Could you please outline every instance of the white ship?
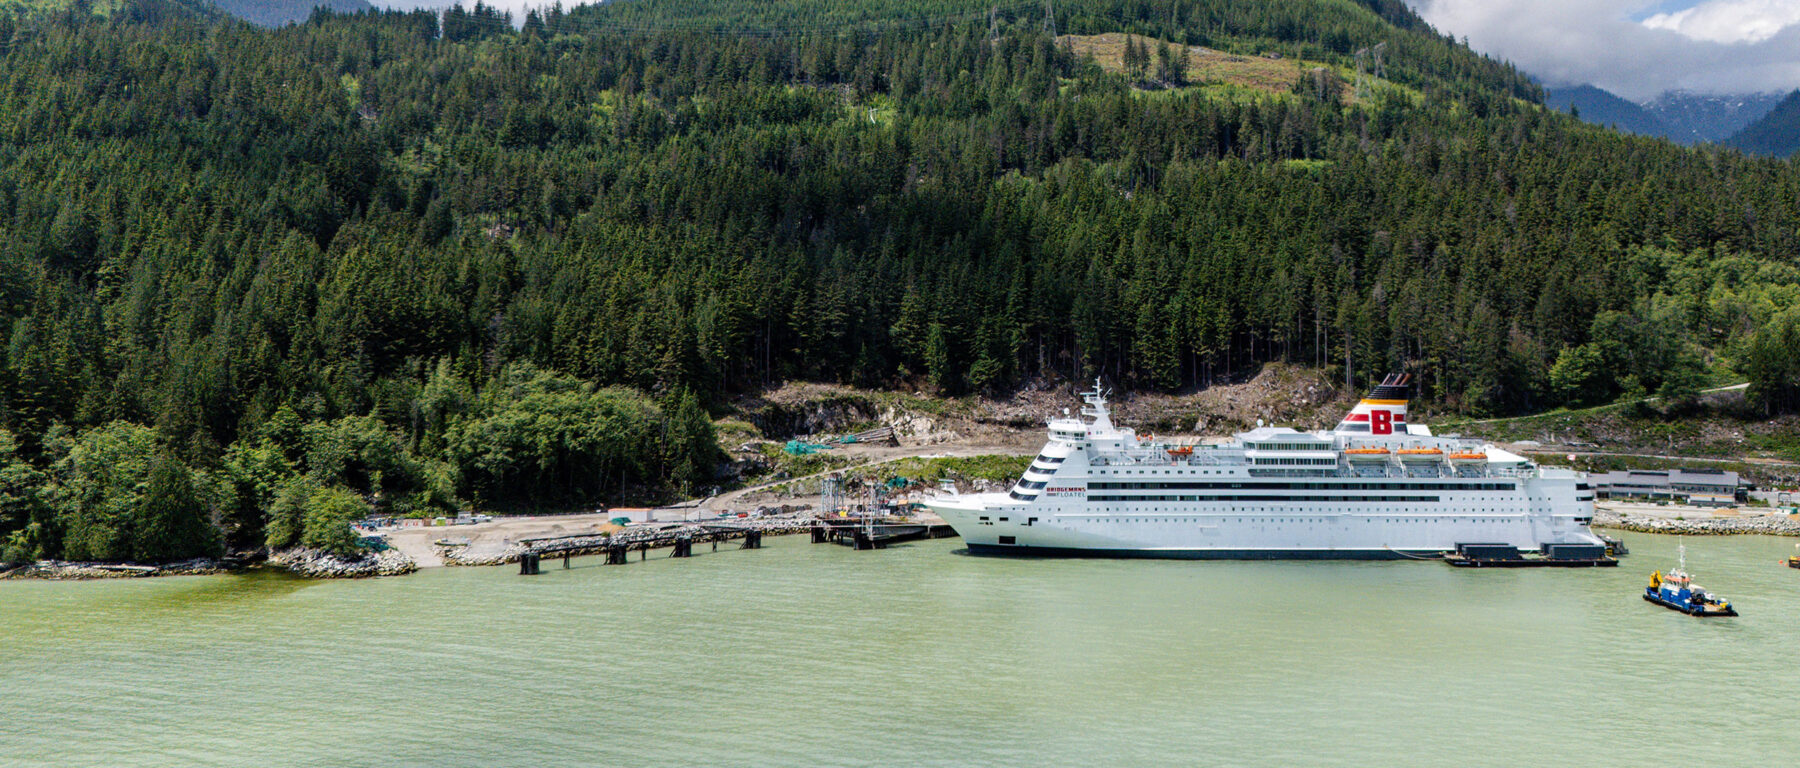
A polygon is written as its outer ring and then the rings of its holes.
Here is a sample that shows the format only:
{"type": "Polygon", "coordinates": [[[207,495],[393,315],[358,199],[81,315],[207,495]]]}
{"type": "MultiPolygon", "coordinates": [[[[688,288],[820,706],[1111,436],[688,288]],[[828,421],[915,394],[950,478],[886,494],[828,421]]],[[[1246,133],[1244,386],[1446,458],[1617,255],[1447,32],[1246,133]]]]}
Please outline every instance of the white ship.
{"type": "Polygon", "coordinates": [[[1594,495],[1584,473],[1539,465],[1488,443],[1440,436],[1406,420],[1408,376],[1394,375],[1383,381],[1334,430],[1317,432],[1263,426],[1214,445],[1156,440],[1113,425],[1098,382],[1078,416],[1050,420],[1048,443],[1009,492],[939,496],[927,505],[960,533],[973,554],[1230,559],[1371,559],[1436,555],[1469,543],[1508,544],[1533,552],[1550,543],[1602,544],[1590,531],[1594,495]]]}

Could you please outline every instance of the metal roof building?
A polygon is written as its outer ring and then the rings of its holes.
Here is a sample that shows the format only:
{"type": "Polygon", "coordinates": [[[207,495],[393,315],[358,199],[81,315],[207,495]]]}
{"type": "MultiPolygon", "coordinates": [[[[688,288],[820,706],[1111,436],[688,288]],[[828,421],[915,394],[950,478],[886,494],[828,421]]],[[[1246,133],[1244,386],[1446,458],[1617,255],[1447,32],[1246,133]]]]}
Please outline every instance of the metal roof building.
{"type": "Polygon", "coordinates": [[[1727,505],[1741,496],[1743,487],[1738,474],[1730,471],[1713,469],[1677,469],[1673,470],[1630,470],[1591,474],[1590,479],[1597,494],[1609,497],[1628,497],[1686,499],[1707,505],[1727,505]]]}

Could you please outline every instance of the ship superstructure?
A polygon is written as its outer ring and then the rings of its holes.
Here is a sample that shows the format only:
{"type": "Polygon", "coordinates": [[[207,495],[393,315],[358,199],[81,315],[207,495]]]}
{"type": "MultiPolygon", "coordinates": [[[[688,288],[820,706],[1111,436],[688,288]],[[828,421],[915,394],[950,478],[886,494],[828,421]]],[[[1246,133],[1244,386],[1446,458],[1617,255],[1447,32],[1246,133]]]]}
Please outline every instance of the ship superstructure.
{"type": "Polygon", "coordinates": [[[939,496],[928,505],[960,533],[972,552],[990,554],[1272,559],[1277,558],[1393,558],[1437,554],[1467,543],[1508,544],[1531,551],[1553,543],[1601,544],[1588,528],[1593,512],[1593,492],[1582,472],[1544,466],[1481,441],[1439,436],[1407,419],[1408,377],[1393,374],[1372,390],[1333,430],[1314,432],[1264,426],[1215,444],[1161,440],[1113,425],[1103,388],[1084,393],[1081,413],[1049,421],[1049,440],[1009,492],[939,496]]]}

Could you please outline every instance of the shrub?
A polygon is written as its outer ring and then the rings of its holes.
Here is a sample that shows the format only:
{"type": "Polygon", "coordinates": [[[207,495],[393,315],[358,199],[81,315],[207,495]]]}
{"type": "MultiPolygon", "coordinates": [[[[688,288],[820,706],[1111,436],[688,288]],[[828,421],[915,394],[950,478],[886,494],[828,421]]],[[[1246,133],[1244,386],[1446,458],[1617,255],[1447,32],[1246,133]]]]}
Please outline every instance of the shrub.
{"type": "Polygon", "coordinates": [[[325,551],[338,556],[350,556],[357,552],[357,536],[350,524],[368,514],[368,504],[349,490],[339,487],[317,489],[307,500],[300,543],[309,548],[325,551]]]}

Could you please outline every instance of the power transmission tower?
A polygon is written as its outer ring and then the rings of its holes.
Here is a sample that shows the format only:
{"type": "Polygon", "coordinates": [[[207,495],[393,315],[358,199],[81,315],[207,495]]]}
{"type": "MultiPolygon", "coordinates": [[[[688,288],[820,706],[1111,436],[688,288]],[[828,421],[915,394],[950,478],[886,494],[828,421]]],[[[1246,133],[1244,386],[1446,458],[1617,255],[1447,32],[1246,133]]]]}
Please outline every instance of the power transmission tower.
{"type": "Polygon", "coordinates": [[[1058,35],[1053,4],[1053,0],[1044,0],[1045,15],[1043,23],[1044,29],[1053,39],[1058,35]]]}
{"type": "Polygon", "coordinates": [[[990,8],[989,17],[989,30],[988,34],[991,42],[999,38],[999,29],[998,18],[999,8],[997,4],[990,8]]]}
{"type": "Polygon", "coordinates": [[[1368,80],[1368,73],[1369,65],[1372,59],[1375,78],[1386,80],[1384,56],[1388,43],[1384,41],[1372,47],[1366,47],[1355,51],[1357,68],[1356,91],[1356,97],[1359,102],[1367,98],[1369,85],[1368,80]]]}

